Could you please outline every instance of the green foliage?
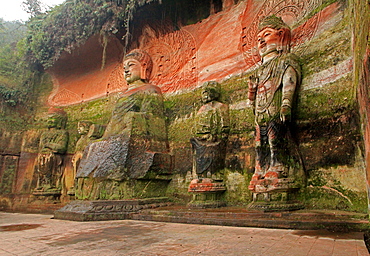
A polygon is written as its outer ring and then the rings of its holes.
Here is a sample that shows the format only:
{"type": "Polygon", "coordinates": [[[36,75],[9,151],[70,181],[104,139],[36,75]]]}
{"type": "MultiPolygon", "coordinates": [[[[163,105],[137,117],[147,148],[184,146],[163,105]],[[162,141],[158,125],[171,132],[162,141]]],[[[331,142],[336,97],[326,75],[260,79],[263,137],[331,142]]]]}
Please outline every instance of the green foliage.
{"type": "Polygon", "coordinates": [[[35,63],[39,63],[45,68],[50,68],[64,51],[70,52],[77,47],[86,42],[88,38],[95,34],[117,33],[128,26],[128,21],[132,16],[133,11],[139,6],[155,0],[118,0],[114,1],[110,0],[67,0],[64,4],[57,6],[47,13],[33,17],[28,23],[29,29],[27,39],[29,61],[35,63]]]}
{"type": "Polygon", "coordinates": [[[23,96],[21,91],[16,89],[13,89],[0,85],[0,96],[4,99],[5,103],[9,104],[11,106],[15,106],[22,100],[23,96]]]}
{"type": "MultiPolygon", "coordinates": [[[[130,26],[133,17],[138,8],[146,4],[153,2],[158,2],[162,5],[158,9],[160,19],[166,16],[170,17],[174,24],[180,23],[185,24],[194,23],[208,16],[210,8],[210,2],[207,0],[197,1],[189,0],[183,1],[163,0],[66,0],[63,4],[55,7],[46,13],[33,16],[28,23],[29,32],[27,38],[27,55],[31,63],[39,63],[45,68],[50,68],[60,57],[63,52],[71,52],[72,50],[85,43],[87,39],[96,34],[104,36],[109,33],[116,35],[127,46],[131,38],[131,33],[134,28],[130,26]]],[[[26,0],[29,2],[36,2],[39,0],[26,0]]]]}
{"type": "Polygon", "coordinates": [[[0,110],[0,126],[11,131],[27,129],[27,125],[31,123],[33,119],[29,117],[33,115],[36,100],[38,96],[35,94],[34,85],[40,82],[40,74],[38,65],[31,65],[26,60],[25,56],[27,52],[25,48],[25,38],[27,27],[24,23],[17,21],[8,22],[0,19],[0,110]]]}
{"type": "Polygon", "coordinates": [[[19,21],[4,21],[4,20],[0,18],[0,47],[1,47],[5,45],[15,43],[17,42],[24,37],[27,29],[27,26],[23,23],[19,21]]]}
{"type": "Polygon", "coordinates": [[[26,25],[18,21],[8,22],[0,20],[1,27],[0,34],[0,97],[7,105],[14,106],[21,102],[25,102],[27,93],[31,86],[34,77],[34,69],[28,65],[24,58],[24,43],[23,39],[26,31],[26,25]]]}
{"type": "Polygon", "coordinates": [[[42,13],[41,2],[40,0],[24,0],[22,3],[22,5],[23,9],[33,17],[41,14],[42,13]]]}

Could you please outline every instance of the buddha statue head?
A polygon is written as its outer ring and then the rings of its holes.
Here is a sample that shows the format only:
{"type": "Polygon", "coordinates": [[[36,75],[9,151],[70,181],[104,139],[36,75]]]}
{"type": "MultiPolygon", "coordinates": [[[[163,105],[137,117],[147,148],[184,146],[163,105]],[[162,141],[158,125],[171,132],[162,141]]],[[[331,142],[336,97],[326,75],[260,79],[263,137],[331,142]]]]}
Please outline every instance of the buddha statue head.
{"type": "Polygon", "coordinates": [[[219,99],[220,95],[220,84],[214,81],[208,81],[203,84],[203,89],[201,93],[201,98],[203,103],[205,104],[212,101],[216,101],[219,99]]]}
{"type": "Polygon", "coordinates": [[[123,63],[124,69],[124,77],[128,84],[132,84],[136,81],[140,80],[147,83],[150,77],[153,65],[150,57],[145,51],[138,49],[134,49],[125,56],[124,59],[123,63]]]}
{"type": "Polygon", "coordinates": [[[258,27],[257,42],[258,51],[262,58],[268,54],[272,52],[282,53],[286,53],[290,51],[291,31],[289,27],[281,18],[274,15],[272,15],[264,18],[260,23],[258,27]]]}
{"type": "Polygon", "coordinates": [[[84,120],[80,120],[82,121],[79,121],[77,126],[77,130],[80,135],[84,135],[88,134],[90,127],[92,124],[92,122],[90,121],[84,120]]]}
{"type": "Polygon", "coordinates": [[[48,112],[47,122],[47,126],[48,128],[65,129],[66,124],[67,122],[67,115],[65,111],[61,109],[55,108],[50,108],[48,112]]]}

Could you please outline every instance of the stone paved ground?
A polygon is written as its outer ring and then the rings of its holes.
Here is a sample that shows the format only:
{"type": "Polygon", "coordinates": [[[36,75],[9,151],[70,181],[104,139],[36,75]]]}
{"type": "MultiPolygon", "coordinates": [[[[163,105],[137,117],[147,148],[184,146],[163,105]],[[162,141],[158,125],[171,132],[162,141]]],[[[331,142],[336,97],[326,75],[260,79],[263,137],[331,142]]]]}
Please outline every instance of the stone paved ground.
{"type": "Polygon", "coordinates": [[[292,255],[297,256],[302,255],[323,256],[327,255],[360,256],[369,255],[365,246],[362,233],[358,232],[346,233],[335,233],[327,231],[305,231],[277,229],[248,228],[186,224],[164,223],[126,220],[94,222],[76,222],[52,219],[51,215],[8,213],[0,212],[0,255],[100,255],[188,255],[282,255],[287,256],[292,255]]]}

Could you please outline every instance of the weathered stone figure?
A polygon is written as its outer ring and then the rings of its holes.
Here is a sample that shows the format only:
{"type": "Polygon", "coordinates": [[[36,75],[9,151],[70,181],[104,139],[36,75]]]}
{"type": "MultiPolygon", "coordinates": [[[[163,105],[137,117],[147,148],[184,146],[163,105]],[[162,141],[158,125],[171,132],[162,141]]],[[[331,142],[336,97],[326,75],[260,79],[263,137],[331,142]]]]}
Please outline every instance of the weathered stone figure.
{"type": "Polygon", "coordinates": [[[221,86],[216,82],[212,81],[205,83],[202,93],[202,102],[204,104],[197,113],[196,120],[196,137],[190,139],[193,148],[194,162],[194,168],[196,175],[200,178],[211,177],[215,172],[224,168],[226,143],[229,131],[229,106],[218,101],[220,96],[219,87],[221,86]]]}
{"type": "Polygon", "coordinates": [[[79,121],[77,125],[77,131],[80,136],[80,137],[76,144],[75,149],[75,153],[72,159],[73,168],[75,173],[76,173],[81,159],[83,154],[83,151],[90,141],[90,139],[88,135],[92,122],[90,121],[82,120],[84,121],[79,121]]]}
{"type": "Polygon", "coordinates": [[[77,127],[77,131],[80,136],[80,137],[76,144],[75,149],[75,154],[74,154],[72,159],[73,171],[73,175],[72,180],[74,180],[75,181],[73,186],[69,188],[68,192],[66,192],[70,195],[75,195],[76,180],[76,174],[82,158],[83,156],[83,152],[86,147],[95,140],[96,140],[102,137],[105,129],[105,125],[101,125],[93,124],[93,122],[87,120],[83,120],[78,122],[77,127]]]}
{"type": "Polygon", "coordinates": [[[47,122],[48,130],[42,133],[39,146],[39,153],[37,159],[36,166],[37,184],[34,192],[47,192],[53,191],[56,193],[60,193],[61,189],[62,167],[63,160],[62,155],[66,153],[67,149],[69,135],[65,128],[67,117],[65,111],[58,109],[49,109],[48,118],[47,122]]]}
{"type": "Polygon", "coordinates": [[[83,152],[87,145],[93,141],[102,137],[106,126],[94,124],[90,121],[84,120],[78,122],[77,126],[77,130],[80,137],[76,144],[75,149],[75,153],[72,159],[72,162],[75,173],[76,173],[82,157],[83,156],[83,152]]]}
{"type": "Polygon", "coordinates": [[[264,192],[279,189],[285,189],[290,186],[286,184],[289,174],[289,167],[286,160],[287,159],[285,135],[286,131],[286,124],[290,119],[294,94],[297,86],[300,81],[301,72],[298,57],[290,52],[290,48],[291,32],[289,27],[279,18],[275,16],[269,16],[262,20],[258,29],[257,43],[259,53],[262,59],[262,66],[250,77],[248,97],[254,107],[256,128],[256,159],[255,172],[248,188],[254,192],[264,192]]]}
{"type": "Polygon", "coordinates": [[[164,152],[168,150],[167,135],[164,116],[163,100],[160,88],[147,82],[152,69],[152,64],[150,56],[143,51],[137,49],[132,51],[124,57],[124,76],[129,86],[127,90],[121,95],[116,104],[110,121],[107,126],[102,139],[92,143],[85,148],[77,173],[77,178],[89,177],[116,180],[121,180],[129,178],[141,178],[147,173],[153,163],[155,152],[164,152]]]}
{"type": "Polygon", "coordinates": [[[229,130],[229,106],[218,101],[220,97],[220,85],[216,82],[212,81],[204,83],[202,93],[202,103],[204,104],[198,111],[196,116],[195,137],[190,139],[193,150],[193,174],[194,178],[191,182],[188,189],[193,195],[193,199],[188,205],[189,207],[202,208],[218,207],[226,205],[226,202],[222,200],[222,193],[226,190],[221,178],[217,176],[217,172],[223,169],[225,164],[226,146],[229,130]]]}

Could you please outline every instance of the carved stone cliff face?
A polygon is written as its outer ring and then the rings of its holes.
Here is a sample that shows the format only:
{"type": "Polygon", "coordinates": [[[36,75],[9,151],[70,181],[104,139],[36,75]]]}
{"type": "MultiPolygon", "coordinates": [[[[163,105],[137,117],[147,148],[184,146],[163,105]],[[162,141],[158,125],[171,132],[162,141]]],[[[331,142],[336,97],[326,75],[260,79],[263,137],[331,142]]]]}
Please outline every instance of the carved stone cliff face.
{"type": "MultiPolygon", "coordinates": [[[[363,212],[368,210],[364,161],[367,165],[368,182],[370,177],[369,72],[369,48],[366,54],[368,27],[364,25],[363,19],[370,11],[367,1],[359,0],[348,1],[340,0],[225,0],[207,18],[201,17],[195,24],[187,25],[172,24],[152,17],[146,6],[151,10],[162,7],[167,3],[204,2],[210,1],[182,1],[163,0],[162,4],[142,6],[134,18],[142,18],[130,31],[132,35],[130,44],[124,49],[125,42],[117,36],[102,38],[97,34],[71,53],[65,52],[52,68],[46,71],[53,77],[54,88],[45,103],[44,94],[48,89],[41,88],[40,105],[64,106],[68,116],[69,145],[63,160],[64,184],[61,201],[69,200],[66,194],[67,190],[75,185],[72,157],[76,152],[76,143],[79,137],[76,128],[79,121],[88,119],[98,127],[105,127],[112,118],[113,110],[118,98],[128,88],[123,76],[122,58],[125,52],[138,48],[149,53],[154,63],[152,75],[149,82],[160,87],[164,95],[164,104],[169,146],[172,158],[165,158],[164,154],[152,161],[156,168],[148,177],[165,163],[169,166],[167,173],[161,173],[161,178],[171,177],[173,181],[168,193],[172,196],[187,197],[188,178],[192,168],[192,149],[189,139],[193,137],[197,121],[195,114],[200,107],[200,85],[206,81],[215,80],[220,83],[222,94],[220,101],[230,106],[230,131],[226,148],[225,170],[222,175],[227,189],[225,196],[231,205],[248,204],[251,197],[248,186],[253,173],[256,155],[254,149],[254,116],[248,93],[248,78],[261,64],[256,47],[257,25],[262,18],[273,14],[283,19],[292,29],[292,52],[300,57],[302,68],[302,82],[297,91],[296,107],[293,116],[294,123],[291,132],[297,142],[304,166],[308,176],[307,186],[302,190],[301,199],[310,209],[328,209],[358,211],[363,212]]],[[[39,115],[29,121],[29,130],[23,133],[0,128],[0,209],[2,209],[2,197],[17,195],[18,201],[7,199],[9,209],[24,208],[34,185],[35,165],[42,128],[42,109],[38,109],[39,115]]],[[[106,183],[96,191],[95,195],[111,194],[132,197],[141,196],[144,187],[150,196],[162,195],[168,181],[163,179],[163,183],[149,185],[141,183],[128,195],[125,183],[106,183]],[[117,187],[120,193],[114,192],[117,187]]],[[[159,122],[154,122],[157,133],[151,133],[154,137],[163,133],[159,128],[165,127],[159,122]]],[[[84,179],[84,186],[93,189],[93,183],[84,179]]],[[[96,198],[83,192],[80,198],[96,198]]],[[[118,124],[115,130],[123,130],[118,124]]],[[[123,30],[116,34],[124,35],[123,30]]]]}
{"type": "MultiPolygon", "coordinates": [[[[162,92],[169,93],[176,92],[197,87],[206,81],[214,80],[220,81],[242,73],[256,66],[260,60],[255,49],[255,40],[259,18],[274,13],[282,17],[287,24],[293,26],[293,50],[304,51],[302,44],[314,37],[336,11],[336,5],[332,6],[328,10],[320,12],[305,20],[308,14],[318,6],[320,1],[316,0],[308,1],[246,1],[242,1],[238,4],[232,6],[226,5],[225,10],[212,15],[206,19],[192,25],[184,26],[177,30],[161,35],[155,30],[160,30],[157,24],[156,29],[149,23],[141,27],[141,31],[135,31],[139,47],[149,53],[154,62],[154,66],[150,82],[161,87],[162,92]],[[288,4],[291,8],[285,8],[288,4]]],[[[123,73],[121,63],[123,51],[123,42],[113,37],[108,38],[105,55],[103,56],[104,47],[101,38],[94,36],[78,49],[71,54],[65,53],[59,61],[48,71],[54,78],[54,89],[49,98],[49,105],[59,106],[76,104],[105,96],[113,92],[125,90],[127,86],[123,78],[123,73]],[[103,57],[105,62],[102,67],[103,57]]]]}
{"type": "Polygon", "coordinates": [[[80,103],[105,96],[110,93],[124,90],[128,87],[124,81],[122,64],[121,63],[123,48],[119,41],[113,36],[106,39],[107,43],[105,51],[105,55],[103,58],[104,47],[102,41],[105,40],[97,35],[92,37],[82,46],[71,54],[64,52],[59,61],[50,69],[46,71],[51,74],[53,79],[54,88],[49,98],[48,104],[55,106],[63,106],[80,103]]]}

